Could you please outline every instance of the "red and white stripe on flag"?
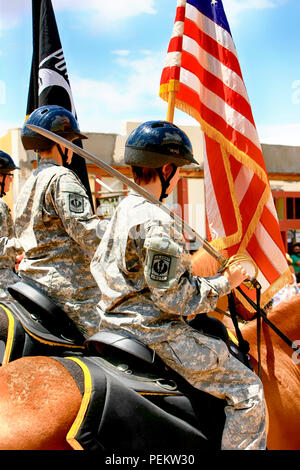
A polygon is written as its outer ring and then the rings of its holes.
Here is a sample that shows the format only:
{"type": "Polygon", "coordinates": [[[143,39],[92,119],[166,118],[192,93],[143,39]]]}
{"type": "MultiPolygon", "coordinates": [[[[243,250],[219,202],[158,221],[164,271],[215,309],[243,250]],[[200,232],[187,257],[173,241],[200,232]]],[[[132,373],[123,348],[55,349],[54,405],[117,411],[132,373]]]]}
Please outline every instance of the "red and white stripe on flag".
{"type": "MultiPolygon", "coordinates": [[[[160,97],[168,102],[169,92],[176,91],[176,107],[191,115],[200,123],[203,134],[203,151],[207,224],[208,230],[208,238],[217,250],[226,250],[229,256],[239,253],[249,254],[259,268],[258,279],[262,287],[261,304],[266,305],[276,292],[289,282],[291,276],[287,262],[264,160],[248,97],[228,23],[220,0],[178,0],[175,23],[167,54],[166,63],[161,76],[160,97]]],[[[255,292],[250,291],[248,295],[253,298],[255,292]]]]}

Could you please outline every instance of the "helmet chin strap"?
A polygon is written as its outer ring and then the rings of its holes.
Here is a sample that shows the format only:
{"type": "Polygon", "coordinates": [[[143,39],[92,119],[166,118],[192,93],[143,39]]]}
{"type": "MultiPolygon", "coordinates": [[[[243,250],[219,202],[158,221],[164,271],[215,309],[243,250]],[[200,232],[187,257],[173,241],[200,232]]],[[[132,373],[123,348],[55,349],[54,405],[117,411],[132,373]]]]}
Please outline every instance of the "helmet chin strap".
{"type": "Polygon", "coordinates": [[[2,174],[3,177],[1,182],[0,185],[0,198],[1,198],[6,195],[5,191],[4,190],[5,181],[7,176],[6,174],[2,174]]]}
{"type": "Polygon", "coordinates": [[[168,177],[168,178],[165,179],[161,167],[156,169],[160,179],[162,188],[161,194],[159,200],[161,203],[162,201],[162,200],[168,197],[168,194],[166,192],[166,191],[170,184],[171,179],[172,179],[175,174],[177,170],[177,168],[175,164],[172,164],[173,168],[172,171],[168,177]]]}
{"type": "Polygon", "coordinates": [[[65,148],[65,152],[63,152],[61,146],[58,144],[56,144],[57,147],[59,152],[62,159],[63,166],[68,166],[67,160],[68,156],[68,150],[69,149],[65,148]]]}

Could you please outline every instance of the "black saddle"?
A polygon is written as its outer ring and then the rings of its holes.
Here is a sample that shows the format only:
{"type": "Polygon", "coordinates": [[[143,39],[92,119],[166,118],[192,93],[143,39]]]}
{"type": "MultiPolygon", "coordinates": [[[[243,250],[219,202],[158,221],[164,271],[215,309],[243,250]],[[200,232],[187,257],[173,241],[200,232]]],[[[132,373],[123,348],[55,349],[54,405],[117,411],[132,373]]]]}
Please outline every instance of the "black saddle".
{"type": "Polygon", "coordinates": [[[121,354],[130,355],[137,359],[145,362],[148,364],[154,364],[155,360],[155,353],[143,343],[136,338],[131,336],[126,336],[117,332],[102,330],[86,340],[85,344],[91,353],[95,352],[97,355],[101,355],[105,349],[107,353],[108,350],[112,351],[117,350],[119,355],[121,354]]]}
{"type": "MultiPolygon", "coordinates": [[[[177,432],[177,426],[191,429],[196,437],[197,446],[207,448],[207,439],[212,442],[212,448],[219,445],[225,418],[223,401],[207,395],[193,387],[175,372],[168,368],[150,348],[136,338],[119,332],[102,330],[85,340],[65,312],[50,299],[37,289],[22,280],[8,288],[11,295],[16,302],[0,302],[0,308],[4,305],[18,321],[23,334],[25,329],[25,339],[18,351],[19,357],[37,355],[68,357],[76,355],[89,367],[93,383],[100,383],[100,399],[90,403],[89,410],[92,422],[97,414],[93,412],[96,405],[101,407],[107,396],[111,399],[112,419],[116,414],[117,407],[120,413],[128,409],[128,402],[124,403],[122,396],[132,397],[132,410],[129,422],[126,414],[126,421],[132,428],[134,437],[138,428],[132,418],[137,408],[144,411],[135,415],[142,417],[143,413],[154,421],[158,415],[158,430],[162,418],[166,419],[167,413],[169,421],[177,432]],[[64,346],[57,353],[57,348],[39,349],[43,342],[64,346]],[[34,336],[35,344],[31,343],[34,336]],[[82,349],[72,349],[78,346],[82,349]]],[[[228,342],[227,330],[216,320],[202,315],[197,326],[199,330],[218,337],[223,336],[224,341],[228,342]]],[[[17,359],[17,353],[11,355],[11,360],[17,359]]],[[[131,440],[131,436],[126,424],[125,428],[131,440]]],[[[106,428],[103,435],[108,436],[106,428]]]]}
{"type": "Polygon", "coordinates": [[[22,280],[12,285],[8,286],[8,290],[11,295],[18,303],[18,307],[10,303],[10,306],[13,310],[15,314],[25,328],[34,335],[42,339],[51,341],[59,342],[66,345],[83,344],[84,338],[72,321],[62,309],[48,297],[35,287],[22,280]],[[20,304],[24,309],[18,308],[20,304]]]}
{"type": "Polygon", "coordinates": [[[105,348],[105,354],[113,360],[129,359],[147,364],[154,364],[154,354],[146,345],[135,338],[111,331],[101,331],[86,340],[66,313],[54,302],[37,288],[22,280],[8,287],[8,291],[16,302],[8,301],[2,302],[2,309],[4,305],[15,318],[14,347],[15,354],[12,355],[12,359],[26,355],[33,355],[42,354],[49,355],[58,354],[58,350],[53,348],[57,346],[63,355],[71,348],[78,348],[77,353],[88,356],[101,355],[105,348]]]}
{"type": "Polygon", "coordinates": [[[18,303],[18,306],[12,302],[6,302],[6,304],[28,332],[38,339],[60,344],[65,346],[80,345],[86,348],[86,355],[101,354],[104,348],[108,351],[114,351],[119,357],[122,353],[130,355],[137,359],[145,362],[149,364],[153,364],[154,360],[153,352],[143,343],[134,337],[110,331],[100,331],[86,340],[71,320],[63,310],[48,297],[39,290],[31,285],[23,281],[20,281],[15,284],[8,287],[10,294],[18,303]]]}
{"type": "MultiPolygon", "coordinates": [[[[135,337],[128,334],[102,330],[86,340],[76,326],[64,311],[46,295],[33,285],[22,280],[12,285],[8,286],[8,290],[17,303],[9,302],[4,302],[19,321],[24,329],[39,343],[44,343],[64,348],[80,348],[82,354],[87,356],[96,355],[102,355],[105,348],[105,355],[109,355],[112,361],[125,357],[129,361],[138,361],[140,365],[144,362],[144,367],[152,366],[157,368],[160,362],[151,349],[135,337]]],[[[236,346],[230,341],[226,327],[218,320],[205,314],[200,314],[193,320],[186,322],[192,327],[205,334],[222,339],[227,345],[231,353],[245,364],[245,360],[236,346]]],[[[30,346],[29,352],[34,355],[34,351],[30,346]]],[[[49,348],[49,354],[53,354],[53,348],[49,348]]],[[[48,355],[44,347],[43,352],[48,355]]]]}

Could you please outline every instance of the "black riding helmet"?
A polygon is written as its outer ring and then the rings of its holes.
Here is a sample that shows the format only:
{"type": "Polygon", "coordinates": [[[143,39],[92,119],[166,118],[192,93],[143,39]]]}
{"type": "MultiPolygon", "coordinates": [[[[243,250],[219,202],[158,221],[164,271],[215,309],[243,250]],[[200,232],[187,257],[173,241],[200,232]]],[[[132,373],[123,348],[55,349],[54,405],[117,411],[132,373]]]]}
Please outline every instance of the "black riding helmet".
{"type": "Polygon", "coordinates": [[[10,155],[5,152],[0,150],[0,174],[4,175],[4,179],[3,177],[1,184],[0,182],[0,197],[2,197],[5,195],[4,188],[5,181],[6,175],[7,175],[16,169],[20,169],[20,168],[16,166],[13,160],[10,155]]]}
{"type": "Polygon", "coordinates": [[[3,174],[7,174],[16,169],[20,169],[20,168],[16,166],[13,160],[9,154],[1,150],[0,151],[0,173],[3,174]]]}
{"type": "Polygon", "coordinates": [[[172,123],[165,121],[148,121],[137,127],[129,136],[125,144],[125,150],[124,159],[126,164],[133,166],[137,166],[151,168],[158,168],[168,163],[173,163],[178,167],[194,163],[199,164],[193,157],[192,145],[188,137],[182,130],[172,123]]]}
{"type": "MultiPolygon", "coordinates": [[[[28,128],[27,124],[35,125],[50,131],[69,140],[74,140],[75,138],[86,139],[87,137],[81,134],[77,121],[73,114],[71,112],[60,106],[54,105],[46,105],[38,108],[29,115],[23,126],[21,134],[21,139],[25,150],[33,150],[37,152],[49,150],[55,143],[51,140],[43,136],[28,128]]],[[[58,145],[63,161],[67,156],[62,154],[60,146],[58,145]]]]}
{"type": "Polygon", "coordinates": [[[161,200],[167,197],[166,190],[178,167],[190,164],[199,164],[195,159],[194,160],[191,142],[186,134],[174,124],[167,121],[147,121],[136,128],[129,136],[125,144],[125,150],[124,159],[125,163],[131,166],[143,167],[156,169],[160,178],[162,186],[161,200]],[[170,163],[173,164],[173,171],[166,181],[164,178],[161,168],[165,165],[170,163]]]}

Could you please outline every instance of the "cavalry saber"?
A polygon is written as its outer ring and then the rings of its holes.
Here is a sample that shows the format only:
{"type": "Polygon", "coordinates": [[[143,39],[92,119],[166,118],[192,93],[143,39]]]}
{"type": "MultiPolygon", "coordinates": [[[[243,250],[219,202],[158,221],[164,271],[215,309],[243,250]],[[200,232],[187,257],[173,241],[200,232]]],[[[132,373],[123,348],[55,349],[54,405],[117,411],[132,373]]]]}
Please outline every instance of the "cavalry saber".
{"type": "MultiPolygon", "coordinates": [[[[75,153],[92,162],[112,176],[117,178],[129,187],[141,195],[150,202],[157,205],[166,213],[178,223],[182,225],[185,231],[198,240],[206,251],[217,260],[223,269],[228,260],[204,239],[190,226],[154,196],[146,190],[139,186],[117,170],[112,167],[93,155],[69,141],[60,136],[38,126],[26,124],[27,127],[57,143],[62,144],[67,148],[71,150],[75,153]]],[[[266,318],[266,314],[263,309],[259,308],[259,312],[262,316],[263,320],[267,322],[270,327],[294,350],[296,349],[294,343],[281,332],[271,321],[266,318]]],[[[243,282],[248,288],[254,287],[256,288],[260,286],[255,277],[243,282]]],[[[239,292],[243,295],[253,308],[257,307],[253,301],[238,287],[239,292]]]]}
{"type": "Polygon", "coordinates": [[[187,233],[198,241],[209,254],[217,260],[221,267],[224,267],[228,260],[223,255],[210,245],[208,241],[203,238],[187,223],[149,192],[109,165],[97,157],[62,137],[50,131],[35,125],[26,124],[27,127],[57,143],[57,144],[61,144],[75,153],[95,164],[112,176],[117,178],[140,195],[150,202],[157,205],[177,223],[183,227],[183,231],[187,233]]]}

